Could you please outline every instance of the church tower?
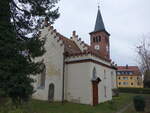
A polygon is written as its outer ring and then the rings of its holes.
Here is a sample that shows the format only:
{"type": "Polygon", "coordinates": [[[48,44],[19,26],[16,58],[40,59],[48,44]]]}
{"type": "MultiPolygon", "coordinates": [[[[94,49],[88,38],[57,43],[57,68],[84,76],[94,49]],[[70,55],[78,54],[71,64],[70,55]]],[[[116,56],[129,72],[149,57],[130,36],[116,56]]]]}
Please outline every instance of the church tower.
{"type": "Polygon", "coordinates": [[[104,58],[109,60],[110,58],[110,52],[109,48],[110,50],[109,38],[110,34],[106,31],[104,24],[103,19],[101,15],[100,9],[98,8],[97,18],[96,20],[95,27],[94,31],[90,33],[90,39],[91,47],[96,50],[100,52],[98,53],[104,58]]]}

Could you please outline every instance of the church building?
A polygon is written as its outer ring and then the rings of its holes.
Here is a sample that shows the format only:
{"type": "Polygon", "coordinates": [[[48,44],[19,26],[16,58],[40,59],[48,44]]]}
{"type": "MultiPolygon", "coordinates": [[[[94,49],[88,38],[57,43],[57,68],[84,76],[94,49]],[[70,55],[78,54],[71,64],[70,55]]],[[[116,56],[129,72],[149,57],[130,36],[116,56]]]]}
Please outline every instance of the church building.
{"type": "Polygon", "coordinates": [[[99,103],[107,101],[112,99],[113,93],[112,89],[116,88],[116,65],[112,61],[110,57],[110,45],[109,38],[110,34],[106,31],[101,14],[100,9],[98,9],[97,17],[96,21],[95,28],[90,34],[90,46],[81,40],[76,33],[76,31],[73,31],[71,38],[67,38],[58,32],[52,26],[45,22],[44,26],[41,30],[40,35],[41,39],[46,38],[45,48],[47,52],[41,57],[35,60],[43,60],[43,65],[40,67],[43,68],[43,72],[33,78],[37,81],[33,85],[36,92],[33,94],[33,98],[41,100],[46,100],[50,102],[57,101],[65,101],[84,104],[95,105],[99,103]]]}

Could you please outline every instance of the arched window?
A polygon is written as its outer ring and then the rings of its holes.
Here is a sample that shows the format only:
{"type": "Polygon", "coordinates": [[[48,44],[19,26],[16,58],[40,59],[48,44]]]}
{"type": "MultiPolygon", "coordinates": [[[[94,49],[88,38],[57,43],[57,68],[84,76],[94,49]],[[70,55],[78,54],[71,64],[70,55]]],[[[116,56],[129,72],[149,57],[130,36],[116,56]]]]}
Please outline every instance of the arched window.
{"type": "Polygon", "coordinates": [[[99,36],[99,43],[101,40],[101,36],[99,36]]]}
{"type": "Polygon", "coordinates": [[[41,88],[45,88],[45,84],[46,74],[46,68],[45,64],[42,64],[40,68],[41,68],[42,71],[40,75],[39,76],[38,85],[39,83],[38,87],[41,88]]]}
{"type": "Polygon", "coordinates": [[[95,80],[96,80],[97,76],[96,78],[96,68],[94,66],[93,71],[92,79],[95,80]]]}
{"type": "Polygon", "coordinates": [[[48,100],[49,102],[53,102],[54,100],[54,98],[55,86],[52,82],[49,86],[48,96],[48,100]]]}
{"type": "Polygon", "coordinates": [[[96,41],[98,44],[98,37],[96,37],[96,41]]]}
{"type": "Polygon", "coordinates": [[[93,37],[93,43],[95,43],[95,37],[93,37]]]}
{"type": "Polygon", "coordinates": [[[108,87],[104,86],[104,97],[107,97],[107,88],[108,87]]]}

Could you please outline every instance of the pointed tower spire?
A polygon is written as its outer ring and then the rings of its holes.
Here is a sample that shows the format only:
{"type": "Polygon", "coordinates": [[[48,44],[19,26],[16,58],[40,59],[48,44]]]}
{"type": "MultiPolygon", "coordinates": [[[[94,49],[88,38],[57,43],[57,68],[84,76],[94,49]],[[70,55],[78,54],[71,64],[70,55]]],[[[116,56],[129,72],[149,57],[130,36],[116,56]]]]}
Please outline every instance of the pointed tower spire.
{"type": "Polygon", "coordinates": [[[97,19],[96,20],[94,32],[101,31],[105,31],[105,26],[104,25],[103,18],[102,18],[99,6],[98,7],[97,19]]]}
{"type": "Polygon", "coordinates": [[[100,55],[104,58],[109,60],[110,58],[110,54],[109,49],[110,51],[109,46],[109,38],[110,34],[105,30],[105,28],[101,14],[100,9],[98,4],[98,9],[97,18],[96,20],[95,27],[94,31],[90,33],[90,35],[91,47],[99,52],[100,55]]]}

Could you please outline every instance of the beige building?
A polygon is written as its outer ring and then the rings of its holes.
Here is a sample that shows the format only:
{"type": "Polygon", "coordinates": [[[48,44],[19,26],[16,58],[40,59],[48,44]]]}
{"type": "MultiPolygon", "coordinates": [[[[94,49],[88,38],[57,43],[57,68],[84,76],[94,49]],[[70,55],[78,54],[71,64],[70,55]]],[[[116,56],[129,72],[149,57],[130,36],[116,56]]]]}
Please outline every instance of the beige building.
{"type": "Polygon", "coordinates": [[[41,39],[46,38],[45,48],[47,52],[41,57],[35,60],[43,60],[43,66],[40,67],[43,68],[43,72],[35,77],[36,82],[33,84],[36,91],[33,96],[33,98],[43,100],[47,100],[51,102],[54,101],[63,101],[65,100],[71,102],[93,105],[113,99],[112,98],[112,89],[116,87],[116,68],[114,64],[115,63],[111,63],[110,54],[109,49],[110,51],[109,40],[109,33],[105,29],[101,14],[99,9],[98,13],[94,31],[90,33],[91,44],[89,45],[85,43],[77,36],[75,30],[70,39],[62,35],[55,30],[51,25],[45,24],[43,28],[40,35],[41,39]]]}
{"type": "Polygon", "coordinates": [[[143,88],[143,83],[142,76],[138,67],[136,66],[131,66],[125,65],[127,66],[118,66],[117,69],[118,67],[117,74],[117,86],[120,88],[126,88],[124,87],[131,88],[143,88]]]}

